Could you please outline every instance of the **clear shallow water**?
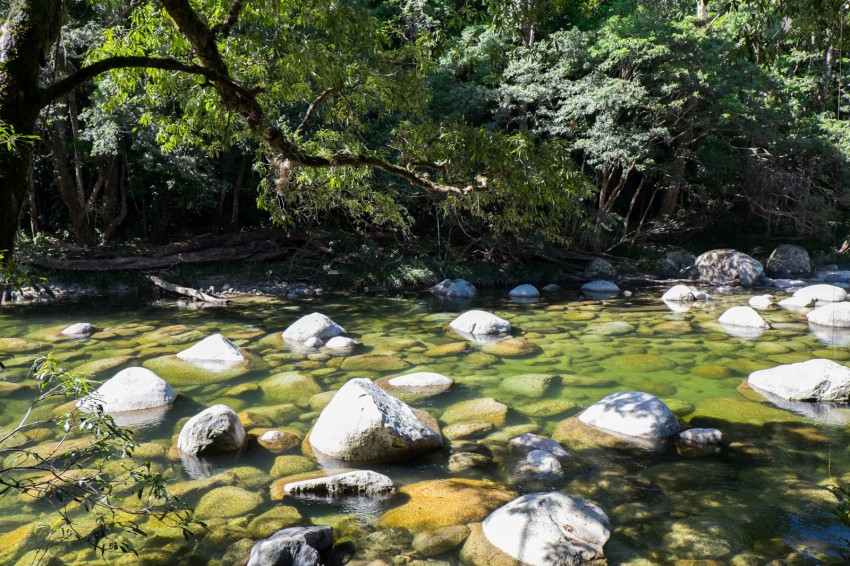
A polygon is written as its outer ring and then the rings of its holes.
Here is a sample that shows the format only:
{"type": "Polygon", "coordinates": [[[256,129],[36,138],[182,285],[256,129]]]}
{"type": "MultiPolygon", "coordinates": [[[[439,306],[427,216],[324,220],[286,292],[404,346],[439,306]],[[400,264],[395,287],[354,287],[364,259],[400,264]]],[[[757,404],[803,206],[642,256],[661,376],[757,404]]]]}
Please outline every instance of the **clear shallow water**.
{"type": "MultiPolygon", "coordinates": [[[[254,520],[275,509],[292,509],[285,523],[333,525],[342,550],[356,562],[377,559],[396,564],[419,558],[411,547],[412,532],[379,529],[378,517],[404,500],[323,502],[271,501],[270,484],[287,471],[306,471],[318,466],[294,448],[283,461],[254,444],[241,454],[198,461],[170,459],[165,454],[186,418],[217,402],[254,414],[255,428],[273,426],[305,435],[322,408],[322,393],[336,389],[352,377],[381,378],[416,371],[434,371],[457,380],[452,391],[414,404],[442,421],[444,410],[466,400],[490,396],[512,408],[504,424],[480,438],[453,443],[492,454],[494,465],[454,473],[448,469],[451,448],[404,464],[371,467],[392,477],[398,486],[435,478],[462,477],[495,481],[521,493],[557,489],[590,499],[605,509],[614,527],[606,552],[610,564],[662,564],[685,560],[714,560],[721,564],[763,564],[790,556],[804,564],[842,564],[850,533],[833,520],[834,497],[822,488],[831,477],[850,479],[848,419],[841,407],[776,407],[741,385],[749,371],[824,356],[846,364],[850,357],[844,335],[811,331],[803,314],[774,309],[761,314],[774,327],[755,339],[730,336],[715,320],[728,307],[747,303],[748,295],[717,296],[715,301],[677,314],[666,307],[652,291],[626,299],[591,301],[560,292],[525,306],[495,295],[467,303],[447,303],[428,297],[329,297],[303,302],[245,299],[225,308],[183,309],[174,306],[100,302],[20,308],[0,311],[0,353],[7,368],[0,376],[6,382],[22,382],[33,357],[51,351],[70,368],[92,368],[92,362],[108,360],[111,368],[94,372],[94,379],[106,380],[123,367],[153,363],[219,331],[255,356],[251,371],[228,379],[163,372],[182,397],[163,419],[140,427],[135,436],[145,454],[195,506],[211,488],[235,484],[263,498],[237,517],[218,518],[214,509],[203,519],[212,527],[188,543],[151,523],[149,539],[137,542],[141,558],[117,556],[117,562],[172,564],[177,556],[185,562],[232,564],[261,529],[254,520]],[[722,430],[726,446],[719,454],[690,454],[669,446],[658,449],[600,445],[597,440],[572,434],[563,422],[610,393],[625,390],[647,391],[664,399],[686,426],[714,426],[722,430]],[[338,357],[289,351],[278,335],[300,316],[316,311],[329,315],[364,346],[353,353],[392,355],[403,368],[385,371],[350,368],[338,357]],[[445,328],[457,314],[471,308],[486,309],[512,322],[515,336],[533,345],[532,352],[513,358],[470,343],[462,352],[442,353],[434,348],[466,342],[445,328]],[[507,439],[527,431],[556,436],[575,457],[562,480],[525,478],[515,471],[520,458],[507,449],[507,439]],[[311,378],[297,391],[263,391],[263,380],[289,370],[311,378]],[[533,373],[557,376],[541,394],[508,386],[511,376],[533,373]],[[91,322],[102,331],[87,340],[59,339],[52,330],[80,321],[91,322]],[[198,488],[187,482],[217,474],[221,481],[198,488]],[[25,342],[1,342],[14,336],[25,342]]],[[[0,533],[31,522],[48,522],[50,509],[8,496],[0,499],[0,533]]],[[[0,428],[13,427],[27,406],[27,397],[16,394],[0,400],[0,428]]],[[[63,555],[67,563],[103,562],[89,551],[72,548],[63,555]]],[[[432,559],[434,564],[460,562],[456,551],[432,559]]]]}

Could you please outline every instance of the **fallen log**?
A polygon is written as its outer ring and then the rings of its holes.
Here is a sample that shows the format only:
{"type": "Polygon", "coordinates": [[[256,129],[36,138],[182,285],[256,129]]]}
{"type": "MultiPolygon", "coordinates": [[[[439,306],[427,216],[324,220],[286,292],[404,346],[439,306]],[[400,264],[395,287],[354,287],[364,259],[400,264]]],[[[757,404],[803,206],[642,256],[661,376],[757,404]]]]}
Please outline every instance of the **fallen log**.
{"type": "Polygon", "coordinates": [[[190,288],[177,285],[167,282],[156,276],[148,273],[145,277],[157,286],[169,292],[192,298],[192,299],[212,304],[226,305],[228,300],[208,294],[201,291],[190,288]]]}

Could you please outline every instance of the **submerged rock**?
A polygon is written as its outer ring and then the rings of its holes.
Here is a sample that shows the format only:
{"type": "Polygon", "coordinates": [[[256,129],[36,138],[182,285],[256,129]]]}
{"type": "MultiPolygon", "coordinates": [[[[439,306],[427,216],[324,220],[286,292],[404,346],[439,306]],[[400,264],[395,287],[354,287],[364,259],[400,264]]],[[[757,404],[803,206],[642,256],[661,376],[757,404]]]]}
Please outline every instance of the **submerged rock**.
{"type": "Polygon", "coordinates": [[[517,338],[509,337],[482,345],[481,350],[485,353],[500,357],[523,357],[532,355],[539,352],[539,347],[523,338],[517,338]]]}
{"type": "Polygon", "coordinates": [[[77,402],[77,407],[86,412],[96,411],[98,405],[102,406],[104,412],[109,414],[128,411],[136,411],[172,405],[178,396],[171,386],[152,371],[139,367],[131,367],[119,372],[99,387],[96,391],[77,402]]]}
{"type": "Polygon", "coordinates": [[[448,298],[461,299],[468,299],[477,296],[477,289],[469,282],[463,279],[445,279],[429,289],[434,295],[448,298]]]}
{"type": "Polygon", "coordinates": [[[616,296],[622,291],[616,284],[610,281],[602,280],[595,280],[584,284],[581,287],[582,292],[591,296],[597,295],[604,296],[616,296]]]}
{"type": "Polygon", "coordinates": [[[457,478],[441,480],[429,480],[404,486],[398,491],[409,498],[405,503],[384,513],[379,520],[379,527],[384,528],[402,527],[414,531],[431,530],[446,526],[470,523],[482,520],[490,512],[514,498],[515,493],[494,482],[457,478]]]}
{"type": "Polygon", "coordinates": [[[533,451],[544,451],[552,455],[560,461],[566,461],[570,458],[570,454],[555,440],[531,433],[526,433],[518,437],[513,438],[508,442],[511,448],[518,451],[527,453],[533,451]]]}
{"type": "Polygon", "coordinates": [[[285,340],[297,343],[304,343],[310,338],[318,338],[324,342],[345,333],[345,329],[340,326],[324,314],[318,313],[312,313],[302,317],[287,328],[282,335],[285,340]]]}
{"type": "Polygon", "coordinates": [[[494,336],[508,334],[511,332],[511,324],[507,321],[497,316],[487,312],[478,310],[472,310],[464,313],[459,316],[450,323],[450,327],[459,333],[476,337],[481,336],[494,336]]]}
{"type": "Polygon", "coordinates": [[[177,447],[180,451],[193,455],[205,455],[231,452],[240,450],[244,444],[246,437],[246,433],[236,413],[226,405],[220,404],[211,407],[190,418],[182,428],[178,438],[177,447]]]}
{"type": "Polygon", "coordinates": [[[541,374],[523,374],[508,377],[502,380],[499,387],[504,390],[524,397],[537,398],[542,398],[546,391],[557,379],[555,375],[541,374]]]}
{"type": "Polygon", "coordinates": [[[580,421],[604,430],[623,435],[647,439],[665,439],[678,432],[680,427],[677,419],[670,409],[658,398],[647,393],[631,391],[611,394],[587,409],[578,416],[580,421]]]}
{"type": "Polygon", "coordinates": [[[451,425],[456,423],[467,422],[483,422],[491,424],[496,427],[500,427],[504,424],[508,409],[507,405],[499,402],[492,398],[478,398],[457,403],[446,408],[441,417],[444,422],[451,425]]]}
{"type": "Polygon", "coordinates": [[[274,453],[284,452],[299,445],[301,440],[298,436],[290,432],[277,430],[270,430],[265,432],[258,438],[258,442],[261,446],[274,453]]]}
{"type": "Polygon", "coordinates": [[[426,557],[435,556],[446,553],[462,544],[469,535],[470,529],[465,525],[452,525],[420,533],[413,539],[412,544],[413,549],[419,554],[426,557]]]}
{"type": "Polygon", "coordinates": [[[441,446],[441,437],[437,432],[420,421],[408,405],[390,395],[367,379],[352,379],[343,386],[323,410],[309,436],[309,442],[314,450],[338,460],[357,462],[388,462],[403,459],[441,446]]]}
{"type": "Polygon", "coordinates": [[[344,358],[340,366],[343,369],[349,371],[367,371],[382,372],[403,370],[409,366],[408,362],[394,355],[370,354],[363,354],[344,358]]]}
{"type": "Polygon", "coordinates": [[[815,359],[804,362],[784,365],[751,373],[748,379],[748,384],[753,387],[773,394],[788,400],[827,402],[847,402],[850,397],[850,369],[833,361],[824,359],[815,359]]]}
{"type": "Polygon", "coordinates": [[[527,453],[525,459],[519,466],[519,472],[522,474],[528,474],[552,476],[563,476],[563,471],[560,460],[551,453],[543,450],[533,450],[527,453]]]}
{"type": "Polygon", "coordinates": [[[262,504],[263,498],[258,493],[234,486],[226,486],[213,489],[204,495],[197,504],[194,516],[199,519],[226,518],[240,517],[249,514],[262,504]]]}
{"type": "MultiPolygon", "coordinates": [[[[586,500],[559,492],[527,494],[494,511],[482,522],[482,531],[489,543],[513,558],[529,566],[580,565],[604,557],[604,547],[610,536],[610,525],[607,515],[596,505],[586,500]]],[[[477,559],[473,564],[482,565],[477,559]]]]}
{"type": "Polygon", "coordinates": [[[712,250],[701,255],[696,260],[695,265],[700,279],[711,285],[739,285],[743,287],[753,287],[764,272],[762,264],[746,254],[730,249],[720,249],[712,250]]]}
{"type": "Polygon", "coordinates": [[[376,383],[396,397],[406,402],[414,402],[437,395],[449,390],[454,385],[454,380],[441,374],[430,372],[416,372],[378,381],[376,383]]]}

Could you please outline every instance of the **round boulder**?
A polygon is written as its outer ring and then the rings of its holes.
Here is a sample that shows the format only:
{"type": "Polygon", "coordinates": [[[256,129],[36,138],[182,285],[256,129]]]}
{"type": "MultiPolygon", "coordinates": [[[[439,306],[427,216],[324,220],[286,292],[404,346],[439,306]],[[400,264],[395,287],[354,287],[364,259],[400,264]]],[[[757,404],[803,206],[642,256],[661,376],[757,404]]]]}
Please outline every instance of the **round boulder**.
{"type": "Polygon", "coordinates": [[[847,293],[843,288],[827,284],[817,284],[801,288],[794,293],[793,297],[802,301],[806,301],[839,302],[845,301],[847,297],[847,293]]]}
{"type": "Polygon", "coordinates": [[[321,413],[309,437],[310,444],[314,450],[338,460],[363,463],[397,461],[441,446],[440,434],[421,422],[408,405],[390,395],[367,379],[358,378],[349,381],[341,387],[321,413]]]}
{"type": "Polygon", "coordinates": [[[748,385],[788,400],[823,402],[847,402],[850,397],[850,369],[831,360],[823,359],[815,359],[804,362],[784,365],[751,373],[748,379],[748,385]]]}
{"type": "Polygon", "coordinates": [[[745,287],[753,287],[763,272],[762,264],[746,254],[730,249],[720,249],[707,252],[699,256],[696,260],[695,265],[700,279],[711,285],[739,285],[745,287]]]}
{"type": "Polygon", "coordinates": [[[152,371],[141,367],[131,367],[121,371],[103,384],[93,393],[78,401],[77,407],[86,412],[96,411],[98,405],[102,406],[105,413],[114,413],[149,409],[171,405],[175,401],[177,394],[171,386],[152,371]]]}
{"type": "Polygon", "coordinates": [[[694,291],[688,286],[679,284],[672,287],[664,293],[661,299],[666,302],[693,302],[695,299],[694,291]]]}
{"type": "Polygon", "coordinates": [[[596,505],[586,500],[559,492],[527,494],[501,507],[489,515],[482,523],[483,533],[489,543],[520,562],[532,566],[549,566],[554,564],[575,565],[583,564],[604,557],[603,548],[610,536],[610,525],[607,515],[596,505]]]}
{"type": "Polygon", "coordinates": [[[232,452],[240,450],[244,444],[246,437],[246,433],[236,413],[225,405],[219,404],[213,406],[190,418],[183,427],[178,437],[177,448],[182,452],[193,455],[205,455],[232,452]]]}
{"type": "Polygon", "coordinates": [[[477,289],[469,282],[463,279],[446,279],[429,289],[434,295],[448,298],[459,299],[468,299],[477,296],[477,289]]]}
{"type": "Polygon", "coordinates": [[[829,304],[815,309],[807,314],[807,319],[810,323],[822,326],[837,328],[850,328],[850,303],[846,302],[836,302],[838,303],[829,304]]]}
{"type": "Polygon", "coordinates": [[[87,322],[73,324],[65,328],[61,332],[62,335],[67,337],[76,338],[87,337],[94,333],[94,326],[87,322]]]}
{"type": "Polygon", "coordinates": [[[609,262],[600,258],[596,258],[588,264],[584,271],[584,277],[593,280],[611,280],[617,278],[617,269],[609,262]]]}
{"type": "Polygon", "coordinates": [[[345,333],[345,329],[338,325],[328,317],[320,313],[312,313],[302,317],[286,329],[282,335],[285,340],[298,343],[303,343],[313,337],[318,338],[324,342],[332,338],[345,333]]]}
{"type": "Polygon", "coordinates": [[[330,498],[351,496],[384,495],[395,493],[396,487],[389,477],[370,470],[355,470],[322,477],[292,482],[284,484],[284,491],[287,495],[323,498],[330,498]]]}
{"type": "Polygon", "coordinates": [[[462,334],[474,336],[491,336],[507,334],[511,333],[511,326],[509,322],[497,316],[487,312],[478,310],[473,310],[463,313],[450,323],[450,327],[456,331],[462,334]]]}
{"type": "Polygon", "coordinates": [[[324,345],[327,350],[346,352],[354,349],[357,345],[356,341],[350,338],[341,336],[337,336],[328,340],[324,345]]]}
{"type": "Polygon", "coordinates": [[[208,337],[191,347],[176,354],[177,357],[183,360],[202,367],[210,367],[234,365],[246,360],[238,346],[220,334],[215,334],[208,337]]]}
{"type": "Polygon", "coordinates": [[[613,282],[605,280],[595,280],[584,284],[581,287],[581,291],[590,296],[598,295],[607,296],[615,296],[621,292],[621,289],[613,282]]]}
{"type": "Polygon", "coordinates": [[[516,287],[509,292],[509,296],[513,298],[530,299],[539,297],[540,293],[536,287],[530,284],[524,284],[516,287]]]}
{"type": "Polygon", "coordinates": [[[807,277],[811,274],[812,268],[809,255],[805,248],[797,245],[789,244],[781,244],[772,252],[765,266],[765,271],[767,275],[773,278],[792,278],[807,277]]]}
{"type": "Polygon", "coordinates": [[[662,277],[671,278],[690,278],[689,271],[693,268],[696,258],[692,253],[682,249],[676,249],[666,252],[658,261],[658,272],[662,277]]]}
{"type": "Polygon", "coordinates": [[[749,306],[736,306],[730,308],[721,315],[718,320],[720,323],[739,327],[766,329],[770,327],[755,310],[749,306]]]}
{"type": "Polygon", "coordinates": [[[665,439],[678,432],[680,428],[677,418],[663,402],[651,394],[633,391],[613,393],[591,406],[578,416],[580,421],[606,431],[639,438],[658,440],[665,439]]]}

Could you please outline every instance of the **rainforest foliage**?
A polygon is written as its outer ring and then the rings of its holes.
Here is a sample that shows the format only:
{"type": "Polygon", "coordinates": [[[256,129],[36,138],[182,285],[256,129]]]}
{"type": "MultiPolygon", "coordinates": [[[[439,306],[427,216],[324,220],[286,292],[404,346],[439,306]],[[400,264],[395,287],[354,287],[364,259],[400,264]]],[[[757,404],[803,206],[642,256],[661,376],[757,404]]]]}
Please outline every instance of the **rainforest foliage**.
{"type": "Polygon", "coordinates": [[[0,42],[0,165],[3,232],[33,237],[43,230],[88,245],[115,239],[167,240],[179,235],[277,224],[290,230],[320,227],[343,232],[395,234],[398,239],[475,242],[481,248],[575,243],[594,250],[719,233],[830,240],[846,236],[850,201],[850,6],[846,0],[81,0],[56,1],[0,0],[0,14],[6,22],[0,42]],[[25,69],[37,84],[19,79],[26,42],[37,24],[39,51],[25,69]]]}

